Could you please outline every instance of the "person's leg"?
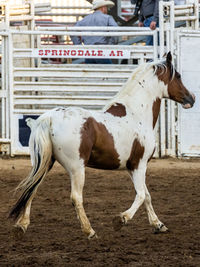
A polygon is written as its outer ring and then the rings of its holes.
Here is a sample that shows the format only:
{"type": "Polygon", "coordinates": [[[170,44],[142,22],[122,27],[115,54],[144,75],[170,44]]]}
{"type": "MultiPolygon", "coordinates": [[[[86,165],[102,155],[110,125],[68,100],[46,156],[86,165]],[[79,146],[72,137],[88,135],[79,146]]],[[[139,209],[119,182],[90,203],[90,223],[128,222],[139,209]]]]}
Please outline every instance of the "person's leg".
{"type": "Polygon", "coordinates": [[[97,64],[95,59],[91,58],[86,58],[85,61],[86,64],[97,64]]]}
{"type": "MultiPolygon", "coordinates": [[[[153,16],[150,17],[144,20],[144,27],[150,27],[150,25],[153,19],[153,16]]],[[[147,36],[146,41],[146,45],[152,46],[153,44],[153,36],[147,36]]]]}
{"type": "Polygon", "coordinates": [[[97,65],[98,64],[112,64],[112,63],[111,59],[105,58],[107,59],[95,59],[97,65]]]}
{"type": "Polygon", "coordinates": [[[93,58],[95,59],[91,58],[92,59],[86,58],[85,61],[86,64],[112,64],[112,63],[111,59],[100,59],[102,58],[98,59],[93,58]]]}

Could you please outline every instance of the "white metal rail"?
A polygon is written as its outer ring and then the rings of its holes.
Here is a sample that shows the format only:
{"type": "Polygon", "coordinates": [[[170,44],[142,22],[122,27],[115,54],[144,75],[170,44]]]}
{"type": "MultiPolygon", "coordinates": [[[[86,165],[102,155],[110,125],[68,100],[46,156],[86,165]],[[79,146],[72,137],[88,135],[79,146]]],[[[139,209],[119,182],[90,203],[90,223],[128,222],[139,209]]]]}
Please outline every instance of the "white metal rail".
{"type": "MultiPolygon", "coordinates": [[[[65,64],[57,65],[41,64],[42,59],[57,56],[55,51],[64,50],[68,51],[89,50],[101,49],[103,51],[109,51],[113,48],[129,52],[123,58],[135,59],[139,59],[139,62],[144,62],[149,59],[157,60],[159,52],[161,56],[170,49],[175,57],[177,55],[175,22],[184,18],[186,22],[186,28],[191,31],[197,27],[198,13],[195,8],[199,5],[195,3],[182,6],[175,6],[170,2],[161,2],[160,33],[160,48],[157,44],[157,31],[152,31],[146,28],[122,27],[107,27],[103,28],[93,27],[82,28],[74,27],[64,27],[58,28],[38,27],[37,30],[8,30],[0,32],[2,39],[2,87],[0,91],[1,113],[0,143],[11,143],[11,154],[27,153],[18,144],[18,118],[22,115],[40,114],[58,105],[76,105],[91,109],[97,109],[102,107],[106,101],[115,95],[127,79],[135,66],[131,65],[79,65],[65,64]],[[45,35],[49,36],[54,35],[62,36],[87,35],[93,36],[102,35],[102,31],[105,36],[136,36],[153,35],[155,46],[151,47],[139,45],[120,46],[77,46],[41,45],[39,38],[45,35]],[[19,48],[13,47],[13,37],[17,35],[27,35],[36,41],[33,47],[33,41],[29,48],[19,48]],[[31,63],[29,67],[22,65],[23,60],[29,59],[31,63]],[[38,53],[39,49],[48,53],[40,55],[38,53]],[[51,52],[55,54],[47,54],[51,52]]],[[[156,155],[176,155],[176,136],[175,121],[177,110],[175,105],[171,102],[163,101],[161,109],[162,110],[157,127],[157,141],[159,145],[156,155]]]]}

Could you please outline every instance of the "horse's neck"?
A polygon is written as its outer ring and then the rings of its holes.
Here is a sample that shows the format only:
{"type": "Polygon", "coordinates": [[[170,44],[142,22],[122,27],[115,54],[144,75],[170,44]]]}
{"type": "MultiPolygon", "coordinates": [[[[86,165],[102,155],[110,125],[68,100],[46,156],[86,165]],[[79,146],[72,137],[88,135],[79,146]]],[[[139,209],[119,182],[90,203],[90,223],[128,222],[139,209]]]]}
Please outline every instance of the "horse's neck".
{"type": "Polygon", "coordinates": [[[152,68],[147,68],[146,70],[142,69],[137,70],[133,74],[129,79],[122,89],[112,100],[105,108],[106,110],[113,105],[116,105],[116,103],[120,103],[126,107],[132,114],[136,115],[141,118],[142,117],[147,121],[149,117],[149,123],[152,123],[154,129],[154,127],[156,122],[159,114],[162,95],[162,83],[158,80],[157,76],[153,74],[152,68]],[[153,118],[153,122],[151,122],[152,120],[153,118]]]}
{"type": "Polygon", "coordinates": [[[162,82],[158,80],[158,78],[153,72],[152,68],[146,68],[148,69],[141,70],[133,74],[126,83],[123,87],[121,91],[115,96],[111,102],[115,103],[120,102],[118,103],[123,103],[127,105],[132,109],[140,109],[141,105],[151,108],[154,102],[158,98],[162,98],[163,93],[163,88],[162,82]]]}
{"type": "Polygon", "coordinates": [[[135,94],[135,96],[131,102],[131,97],[127,98],[127,101],[126,101],[129,111],[131,111],[134,116],[134,119],[136,114],[139,120],[141,119],[145,120],[145,121],[147,125],[151,125],[153,128],[154,129],[156,123],[159,115],[161,102],[161,97],[156,97],[156,100],[153,96],[152,98],[147,94],[142,96],[141,97],[139,93],[137,94],[135,94]]]}

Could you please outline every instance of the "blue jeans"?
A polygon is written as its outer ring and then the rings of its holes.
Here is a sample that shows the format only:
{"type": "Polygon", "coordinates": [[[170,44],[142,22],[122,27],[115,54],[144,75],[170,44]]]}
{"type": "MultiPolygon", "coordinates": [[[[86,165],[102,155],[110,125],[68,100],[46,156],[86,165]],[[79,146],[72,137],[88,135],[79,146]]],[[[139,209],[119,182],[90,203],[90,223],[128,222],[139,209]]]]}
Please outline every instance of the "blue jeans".
{"type": "Polygon", "coordinates": [[[91,59],[87,58],[89,59],[85,59],[85,63],[88,64],[112,64],[112,63],[111,59],[97,59],[93,58],[95,59],[91,59]]]}
{"type": "MultiPolygon", "coordinates": [[[[144,20],[144,27],[150,27],[150,25],[153,20],[153,16],[150,17],[144,20]]],[[[146,45],[151,45],[152,47],[153,43],[153,36],[148,36],[146,39],[146,45]]],[[[157,28],[159,26],[158,22],[157,24],[157,28]]]]}

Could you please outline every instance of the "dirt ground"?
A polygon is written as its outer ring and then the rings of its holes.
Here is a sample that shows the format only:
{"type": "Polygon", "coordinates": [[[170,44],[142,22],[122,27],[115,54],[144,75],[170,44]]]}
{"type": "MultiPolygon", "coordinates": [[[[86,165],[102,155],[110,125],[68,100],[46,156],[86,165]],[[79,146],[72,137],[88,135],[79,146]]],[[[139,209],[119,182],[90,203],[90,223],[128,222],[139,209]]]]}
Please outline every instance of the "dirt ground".
{"type": "Polygon", "coordinates": [[[117,233],[112,229],[112,218],[131,206],[135,193],[132,183],[126,171],[103,171],[90,169],[86,169],[86,182],[84,190],[84,205],[91,223],[98,235],[98,239],[90,241],[82,234],[74,209],[70,201],[70,181],[63,168],[56,163],[39,189],[36,197],[33,202],[31,216],[31,223],[26,234],[16,235],[13,225],[7,218],[8,212],[17,197],[11,192],[30,170],[30,159],[0,159],[0,266],[121,266],[200,266],[200,189],[199,185],[200,177],[200,159],[192,160],[165,159],[157,160],[153,159],[150,163],[147,172],[147,184],[152,197],[154,208],[160,220],[164,222],[170,231],[164,234],[154,234],[148,221],[145,209],[141,207],[132,220],[117,233]]]}

